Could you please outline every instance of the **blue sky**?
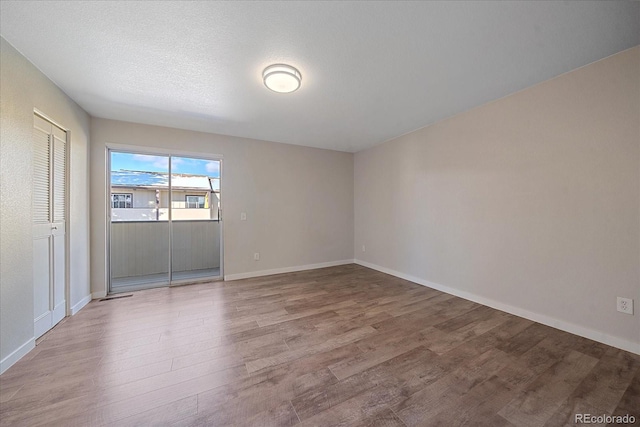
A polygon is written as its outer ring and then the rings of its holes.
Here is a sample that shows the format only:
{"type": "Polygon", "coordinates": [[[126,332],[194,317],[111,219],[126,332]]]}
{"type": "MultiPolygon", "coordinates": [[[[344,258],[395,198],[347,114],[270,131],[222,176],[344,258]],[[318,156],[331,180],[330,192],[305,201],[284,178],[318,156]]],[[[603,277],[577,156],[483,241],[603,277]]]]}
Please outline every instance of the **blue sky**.
{"type": "MultiPolygon", "coordinates": [[[[165,156],[161,156],[137,154],[112,152],[111,157],[111,171],[124,170],[128,170],[154,172],[168,172],[168,162],[169,158],[165,156]]],[[[172,173],[203,175],[215,178],[219,177],[220,164],[219,161],[214,161],[181,157],[172,157],[172,173]]]]}

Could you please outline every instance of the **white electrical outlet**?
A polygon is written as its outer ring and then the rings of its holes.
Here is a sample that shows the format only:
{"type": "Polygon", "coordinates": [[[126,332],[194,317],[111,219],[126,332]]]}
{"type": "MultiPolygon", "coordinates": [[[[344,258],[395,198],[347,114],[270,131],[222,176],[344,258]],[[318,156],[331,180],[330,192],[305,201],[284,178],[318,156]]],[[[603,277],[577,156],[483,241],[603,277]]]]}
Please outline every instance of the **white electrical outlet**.
{"type": "Polygon", "coordinates": [[[245,212],[241,212],[240,217],[240,218],[242,221],[246,221],[247,217],[245,212]]]}
{"type": "Polygon", "coordinates": [[[366,252],[366,248],[365,245],[362,245],[362,252],[366,252]]]}
{"type": "Polygon", "coordinates": [[[633,315],[633,299],[620,297],[617,297],[617,311],[620,312],[627,314],[633,315]]]}
{"type": "Polygon", "coordinates": [[[260,259],[260,253],[256,252],[255,254],[254,252],[254,259],[255,261],[259,261],[260,259]]]}

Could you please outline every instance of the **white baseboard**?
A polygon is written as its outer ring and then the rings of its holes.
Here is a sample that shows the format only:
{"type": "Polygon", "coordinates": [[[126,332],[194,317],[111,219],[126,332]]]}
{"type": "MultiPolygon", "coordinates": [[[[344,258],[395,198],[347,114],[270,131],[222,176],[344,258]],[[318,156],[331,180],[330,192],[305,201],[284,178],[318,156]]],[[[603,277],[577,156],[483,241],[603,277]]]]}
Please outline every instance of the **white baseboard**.
{"type": "Polygon", "coordinates": [[[434,289],[471,301],[530,320],[586,338],[637,354],[640,354],[640,343],[636,343],[625,339],[613,336],[569,322],[538,313],[497,301],[468,292],[435,283],[410,275],[364,261],[355,259],[354,263],[434,289]]]}
{"type": "Polygon", "coordinates": [[[105,291],[101,291],[99,292],[95,292],[91,294],[91,299],[99,299],[104,298],[106,297],[106,293],[105,291]]]}
{"type": "Polygon", "coordinates": [[[70,314],[72,316],[76,314],[93,299],[91,294],[89,294],[73,306],[71,307],[70,314]]]}
{"type": "Polygon", "coordinates": [[[35,348],[35,338],[31,338],[26,342],[10,354],[0,361],[0,375],[2,374],[33,349],[35,348]]]}
{"type": "Polygon", "coordinates": [[[344,260],[321,263],[273,269],[257,271],[245,273],[232,274],[223,276],[225,281],[230,281],[278,274],[301,271],[336,266],[355,263],[353,259],[347,259],[349,260],[344,260]]]}

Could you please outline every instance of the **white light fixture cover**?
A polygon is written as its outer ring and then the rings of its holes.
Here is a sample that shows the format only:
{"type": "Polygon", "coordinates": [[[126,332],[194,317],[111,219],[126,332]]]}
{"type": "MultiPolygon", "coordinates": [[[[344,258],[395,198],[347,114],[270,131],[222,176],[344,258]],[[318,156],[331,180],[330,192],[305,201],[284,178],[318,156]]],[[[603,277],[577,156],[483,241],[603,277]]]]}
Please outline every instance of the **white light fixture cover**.
{"type": "Polygon", "coordinates": [[[265,86],[271,90],[280,93],[288,93],[293,92],[299,88],[301,84],[301,73],[295,68],[285,64],[273,64],[264,69],[262,75],[265,86]]]}

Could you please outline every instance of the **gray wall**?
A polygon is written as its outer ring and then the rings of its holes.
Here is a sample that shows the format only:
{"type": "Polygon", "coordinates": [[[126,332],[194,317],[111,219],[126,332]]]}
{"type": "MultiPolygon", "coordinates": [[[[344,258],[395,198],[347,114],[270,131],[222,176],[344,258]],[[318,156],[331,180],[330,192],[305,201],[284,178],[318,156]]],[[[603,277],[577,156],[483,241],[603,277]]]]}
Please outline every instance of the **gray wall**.
{"type": "Polygon", "coordinates": [[[224,262],[224,276],[275,269],[350,260],[353,256],[353,154],[235,137],[93,118],[91,122],[91,261],[92,293],[101,294],[106,290],[105,252],[106,218],[105,149],[108,144],[120,144],[168,150],[178,150],[184,154],[199,153],[224,156],[221,200],[223,204],[224,262]],[[240,212],[247,212],[247,221],[240,221],[240,212]],[[253,252],[260,252],[260,261],[254,261],[253,252]]]}
{"type": "Polygon", "coordinates": [[[427,282],[431,282],[523,314],[533,314],[540,320],[640,352],[640,315],[629,316],[616,312],[616,296],[630,297],[640,304],[640,47],[636,47],[528,89],[355,154],[355,258],[427,282]]]}
{"type": "Polygon", "coordinates": [[[89,116],[7,42],[0,38],[0,110],[0,169],[1,173],[0,188],[0,361],[33,339],[33,267],[31,217],[32,201],[32,178],[31,147],[34,107],[70,130],[71,137],[69,165],[70,173],[70,213],[69,218],[70,260],[70,306],[76,305],[90,294],[88,271],[89,250],[88,162],[89,116]]]}

